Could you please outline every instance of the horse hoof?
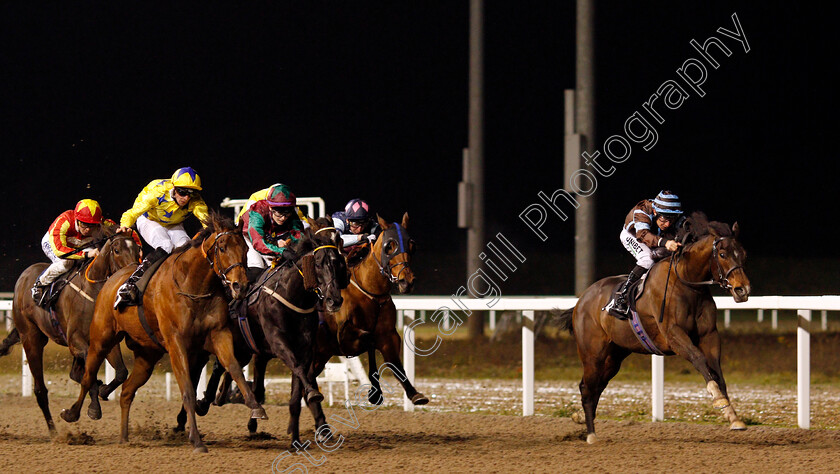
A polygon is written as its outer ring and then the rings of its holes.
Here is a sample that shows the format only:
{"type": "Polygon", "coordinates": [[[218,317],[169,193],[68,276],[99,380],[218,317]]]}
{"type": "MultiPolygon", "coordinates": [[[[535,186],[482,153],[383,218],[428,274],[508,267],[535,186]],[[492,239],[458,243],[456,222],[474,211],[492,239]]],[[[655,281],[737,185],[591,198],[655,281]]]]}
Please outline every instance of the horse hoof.
{"type": "Polygon", "coordinates": [[[197,402],[195,408],[195,413],[199,416],[204,416],[208,413],[210,404],[206,399],[202,399],[197,402]]]}
{"type": "Polygon", "coordinates": [[[104,401],[108,401],[108,398],[113,391],[105,389],[101,389],[99,392],[99,398],[104,401]]]}
{"type": "Polygon", "coordinates": [[[63,409],[60,414],[60,417],[65,421],[71,423],[78,421],[79,417],[79,415],[78,414],[74,414],[71,410],[63,409]]]}
{"type": "Polygon", "coordinates": [[[88,414],[89,418],[93,420],[97,420],[101,419],[102,415],[101,408],[97,407],[95,408],[91,406],[88,410],[88,414]]]}
{"type": "Polygon", "coordinates": [[[587,435],[586,442],[589,444],[595,444],[597,441],[597,436],[593,433],[591,433],[587,435]]]}
{"type": "Polygon", "coordinates": [[[312,403],[318,403],[323,402],[324,398],[323,394],[317,390],[312,390],[306,394],[306,400],[307,404],[312,403]]]}
{"type": "Polygon", "coordinates": [[[206,446],[199,446],[194,448],[193,453],[208,453],[208,450],[206,446]]]}
{"type": "Polygon", "coordinates": [[[253,419],[259,419],[265,420],[269,419],[263,407],[259,407],[251,410],[251,413],[250,418],[253,419]]]}
{"type": "Polygon", "coordinates": [[[411,402],[415,405],[424,405],[429,403],[429,399],[422,394],[421,393],[417,393],[411,398],[411,402]]]}
{"type": "Polygon", "coordinates": [[[180,425],[173,428],[173,433],[180,433],[185,431],[185,426],[180,426],[180,425]]]}
{"type": "Polygon", "coordinates": [[[747,428],[746,424],[742,421],[740,420],[736,420],[738,421],[733,422],[730,427],[730,430],[742,431],[747,429],[747,428]]]}
{"type": "Polygon", "coordinates": [[[384,401],[384,398],[381,393],[377,390],[371,389],[368,393],[368,400],[371,405],[382,405],[384,401]]]}
{"type": "Polygon", "coordinates": [[[722,409],[726,408],[730,406],[730,403],[728,399],[724,397],[725,398],[720,398],[713,400],[713,404],[714,408],[721,409],[722,409]]]}

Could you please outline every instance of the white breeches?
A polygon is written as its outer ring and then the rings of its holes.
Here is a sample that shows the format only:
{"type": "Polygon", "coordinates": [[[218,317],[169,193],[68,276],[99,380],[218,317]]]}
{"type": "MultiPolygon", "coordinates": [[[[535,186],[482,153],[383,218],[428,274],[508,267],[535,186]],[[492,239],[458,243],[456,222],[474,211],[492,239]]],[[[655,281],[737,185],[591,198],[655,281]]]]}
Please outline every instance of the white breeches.
{"type": "Polygon", "coordinates": [[[636,264],[646,269],[650,269],[654,262],[651,253],[651,249],[645,244],[638,241],[627,229],[622,229],[620,236],[621,243],[636,260],[636,264]]]}
{"type": "Polygon", "coordinates": [[[264,255],[255,250],[250,240],[251,239],[246,238],[245,240],[248,247],[247,258],[247,266],[249,267],[266,268],[271,265],[272,261],[270,257],[264,255]]]}
{"type": "Polygon", "coordinates": [[[48,233],[43,236],[41,243],[43,251],[52,262],[50,266],[39,276],[38,281],[45,286],[55,280],[58,276],[67,271],[72,267],[74,260],[70,259],[60,259],[55,255],[49,242],[51,237],[48,233]]]}
{"type": "Polygon", "coordinates": [[[154,248],[161,248],[170,254],[174,248],[186,244],[190,239],[182,224],[166,226],[140,215],[136,222],[138,232],[149,245],[154,248]]]}

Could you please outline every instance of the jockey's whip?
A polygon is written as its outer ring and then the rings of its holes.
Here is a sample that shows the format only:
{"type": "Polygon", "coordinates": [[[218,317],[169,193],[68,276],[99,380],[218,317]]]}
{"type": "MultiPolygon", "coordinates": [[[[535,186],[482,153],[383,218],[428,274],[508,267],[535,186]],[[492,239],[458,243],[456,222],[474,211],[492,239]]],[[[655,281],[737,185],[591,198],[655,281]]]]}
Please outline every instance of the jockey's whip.
{"type": "Polygon", "coordinates": [[[659,321],[660,325],[663,322],[665,306],[666,302],[668,287],[670,276],[671,271],[675,257],[676,253],[674,253],[671,257],[669,264],[669,268],[668,273],[666,279],[666,283],[661,306],[660,310],[659,321]]]}

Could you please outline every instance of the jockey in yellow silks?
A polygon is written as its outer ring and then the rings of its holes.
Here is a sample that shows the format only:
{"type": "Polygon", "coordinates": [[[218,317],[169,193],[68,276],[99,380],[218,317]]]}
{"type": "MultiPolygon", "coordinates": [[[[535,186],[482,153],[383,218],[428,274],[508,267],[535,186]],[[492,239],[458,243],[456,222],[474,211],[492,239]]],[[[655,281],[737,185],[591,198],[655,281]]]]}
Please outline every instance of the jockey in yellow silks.
{"type": "Polygon", "coordinates": [[[183,221],[191,214],[195,215],[203,224],[208,216],[208,207],[199,193],[202,189],[200,177],[191,166],[177,169],[170,179],[158,179],[151,182],[139,193],[132,208],[124,212],[121,218],[118,232],[127,231],[135,224],[142,237],[154,250],[148,255],[124,284],[118,290],[115,309],[124,304],[134,303],[136,297],[136,283],[147,269],[156,261],[167,256],[176,247],[186,244],[190,239],[183,226],[183,221]]]}

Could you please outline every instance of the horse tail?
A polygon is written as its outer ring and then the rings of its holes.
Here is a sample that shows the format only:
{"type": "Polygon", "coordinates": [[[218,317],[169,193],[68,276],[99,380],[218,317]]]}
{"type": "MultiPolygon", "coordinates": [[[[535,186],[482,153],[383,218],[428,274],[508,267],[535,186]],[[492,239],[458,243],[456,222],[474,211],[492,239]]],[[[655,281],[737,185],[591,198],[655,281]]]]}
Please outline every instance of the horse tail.
{"type": "Polygon", "coordinates": [[[20,336],[18,332],[17,328],[14,328],[10,334],[6,337],[0,345],[0,357],[7,355],[9,352],[11,347],[20,342],[20,336]]]}
{"type": "Polygon", "coordinates": [[[573,327],[572,319],[574,308],[570,308],[560,312],[558,320],[560,330],[567,330],[570,334],[574,334],[573,327]]]}

